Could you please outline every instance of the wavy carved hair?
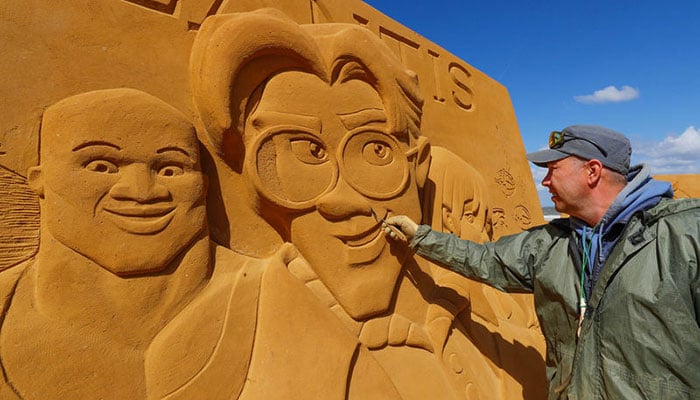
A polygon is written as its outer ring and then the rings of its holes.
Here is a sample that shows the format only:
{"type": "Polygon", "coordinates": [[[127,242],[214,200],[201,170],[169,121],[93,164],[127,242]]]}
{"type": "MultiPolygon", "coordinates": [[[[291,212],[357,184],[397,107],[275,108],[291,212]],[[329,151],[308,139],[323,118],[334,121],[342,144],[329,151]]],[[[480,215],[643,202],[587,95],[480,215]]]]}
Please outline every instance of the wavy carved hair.
{"type": "Polygon", "coordinates": [[[198,128],[214,150],[235,170],[240,172],[246,140],[243,136],[245,121],[270,78],[284,71],[301,71],[313,74],[329,84],[355,79],[367,82],[378,92],[386,110],[390,132],[406,143],[419,137],[423,100],[419,90],[416,74],[402,66],[400,61],[382,41],[366,28],[350,24],[299,25],[277,10],[264,9],[253,12],[212,16],[205,21],[195,39],[190,60],[190,69],[194,104],[196,109],[198,128]]]}

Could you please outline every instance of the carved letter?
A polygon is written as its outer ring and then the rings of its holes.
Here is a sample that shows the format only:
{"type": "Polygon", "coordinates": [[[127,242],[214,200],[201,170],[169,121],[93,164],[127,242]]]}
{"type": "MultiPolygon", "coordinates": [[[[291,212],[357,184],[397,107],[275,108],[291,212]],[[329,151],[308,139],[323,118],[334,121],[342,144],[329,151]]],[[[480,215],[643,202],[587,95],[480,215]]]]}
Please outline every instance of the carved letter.
{"type": "Polygon", "coordinates": [[[442,88],[440,84],[440,71],[439,66],[438,59],[440,55],[438,53],[428,49],[428,55],[432,59],[434,79],[435,85],[435,91],[433,95],[433,99],[441,103],[445,103],[445,98],[442,93],[442,88]]]}
{"type": "Polygon", "coordinates": [[[459,107],[467,111],[471,111],[473,108],[473,104],[472,100],[473,96],[473,92],[467,85],[465,81],[471,77],[471,73],[464,67],[454,62],[451,62],[448,68],[449,73],[455,85],[464,92],[459,94],[455,91],[451,92],[454,101],[459,107]]]}

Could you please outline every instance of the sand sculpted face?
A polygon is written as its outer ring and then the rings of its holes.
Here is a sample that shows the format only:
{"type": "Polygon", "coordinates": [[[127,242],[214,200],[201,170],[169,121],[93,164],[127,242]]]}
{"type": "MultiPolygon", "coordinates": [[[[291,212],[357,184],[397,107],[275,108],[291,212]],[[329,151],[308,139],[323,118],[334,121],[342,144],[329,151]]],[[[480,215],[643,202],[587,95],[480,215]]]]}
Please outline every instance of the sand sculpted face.
{"type": "Polygon", "coordinates": [[[314,75],[300,72],[284,72],[273,77],[267,84],[254,112],[249,117],[245,135],[255,135],[247,167],[259,191],[271,201],[297,213],[291,222],[291,239],[300,249],[321,279],[351,316],[359,319],[387,310],[405,254],[393,255],[378,221],[372,216],[372,209],[380,218],[392,214],[413,214],[419,205],[412,171],[416,150],[387,133],[387,119],[380,96],[370,85],[360,80],[351,80],[330,85],[314,75]]]}
{"type": "Polygon", "coordinates": [[[450,151],[442,147],[434,146],[431,150],[431,163],[429,178],[434,184],[434,190],[425,193],[424,200],[427,206],[432,204],[434,208],[426,211],[432,216],[431,223],[434,228],[452,233],[463,239],[482,242],[490,240],[492,233],[492,222],[488,194],[485,188],[484,180],[480,173],[470,165],[450,151]]]}
{"type": "Polygon", "coordinates": [[[267,9],[245,15],[215,16],[203,23],[193,46],[190,69],[198,122],[203,128],[201,136],[217,162],[217,189],[221,188],[222,196],[210,196],[209,203],[216,216],[211,222],[215,239],[248,254],[270,254],[273,250],[254,243],[236,227],[249,223],[248,231],[260,232],[271,242],[290,242],[296,246],[312,271],[346,313],[357,322],[388,312],[409,250],[388,244],[373,213],[380,219],[392,214],[404,214],[420,221],[421,211],[418,189],[427,176],[428,144],[420,134],[422,99],[415,74],[405,69],[387,46],[367,29],[351,24],[298,25],[283,15],[267,9]],[[260,35],[241,34],[262,27],[270,34],[260,35]],[[222,228],[218,220],[232,222],[222,228]]]}
{"type": "Polygon", "coordinates": [[[199,146],[192,124],[174,108],[147,94],[130,89],[116,89],[108,91],[91,92],[66,99],[46,109],[42,123],[41,164],[29,174],[30,182],[42,197],[42,224],[56,240],[118,275],[128,275],[162,270],[207,226],[204,200],[206,189],[205,179],[199,168],[199,146]]]}

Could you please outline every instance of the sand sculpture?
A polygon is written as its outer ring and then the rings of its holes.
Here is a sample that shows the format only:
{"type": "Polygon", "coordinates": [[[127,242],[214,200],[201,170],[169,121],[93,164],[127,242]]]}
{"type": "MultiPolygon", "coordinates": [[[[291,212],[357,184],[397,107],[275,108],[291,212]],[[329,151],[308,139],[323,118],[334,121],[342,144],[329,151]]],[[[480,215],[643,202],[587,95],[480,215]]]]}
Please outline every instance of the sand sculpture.
{"type": "MultiPolygon", "coordinates": [[[[484,179],[478,156],[469,163],[457,153],[431,144],[442,135],[426,136],[425,111],[429,110],[416,73],[407,68],[385,42],[363,24],[335,23],[300,24],[293,13],[268,8],[244,13],[214,7],[196,24],[187,25],[192,39],[186,67],[188,89],[173,96],[156,96],[141,85],[98,85],[90,90],[74,87],[27,116],[27,128],[6,131],[3,143],[13,158],[3,164],[1,203],[10,238],[0,264],[0,301],[4,302],[0,330],[0,399],[79,398],[188,399],[404,399],[541,398],[545,396],[543,347],[529,297],[505,295],[458,277],[413,256],[406,247],[388,242],[382,233],[380,218],[401,213],[472,240],[487,240],[532,222],[527,206],[511,207],[499,199],[519,194],[511,165],[495,166],[493,178],[484,179]]],[[[168,15],[176,2],[118,1],[168,15]]],[[[179,11],[193,18],[194,2],[181,2],[179,11]]],[[[459,95],[462,109],[470,104],[459,95]]]]}
{"type": "Polygon", "coordinates": [[[689,198],[700,197],[700,174],[676,174],[674,175],[655,175],[655,179],[667,181],[672,184],[675,198],[689,198]]]}
{"type": "Polygon", "coordinates": [[[164,103],[135,91],[120,89],[115,91],[87,93],[66,99],[48,108],[42,117],[40,165],[27,171],[29,184],[39,197],[41,213],[40,246],[35,259],[2,272],[4,302],[0,344],[0,356],[4,374],[3,398],[37,398],[109,396],[133,397],[131,381],[143,380],[143,362],[137,353],[142,344],[147,343],[157,334],[163,320],[167,321],[187,303],[209,273],[209,242],[206,234],[205,179],[199,168],[199,147],[193,127],[181,113],[164,103]],[[123,384],[111,385],[119,377],[123,384]]]}

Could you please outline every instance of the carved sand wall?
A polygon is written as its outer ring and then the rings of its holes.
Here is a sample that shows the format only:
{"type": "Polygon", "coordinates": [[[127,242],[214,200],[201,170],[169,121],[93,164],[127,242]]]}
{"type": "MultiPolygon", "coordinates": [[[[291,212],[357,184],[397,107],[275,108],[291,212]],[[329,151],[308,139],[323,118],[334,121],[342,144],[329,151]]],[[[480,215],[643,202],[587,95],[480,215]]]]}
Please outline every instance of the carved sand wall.
{"type": "Polygon", "coordinates": [[[654,178],[670,182],[672,184],[675,198],[695,198],[700,197],[700,174],[676,174],[674,175],[655,175],[654,178]]]}
{"type": "Polygon", "coordinates": [[[508,295],[460,277],[414,256],[404,244],[386,241],[380,219],[400,213],[468,239],[486,241],[543,221],[507,90],[476,69],[359,1],[151,0],[31,1],[0,3],[2,30],[0,150],[0,299],[3,303],[0,331],[0,398],[267,399],[482,399],[545,398],[543,344],[529,295],[508,295]]]}

